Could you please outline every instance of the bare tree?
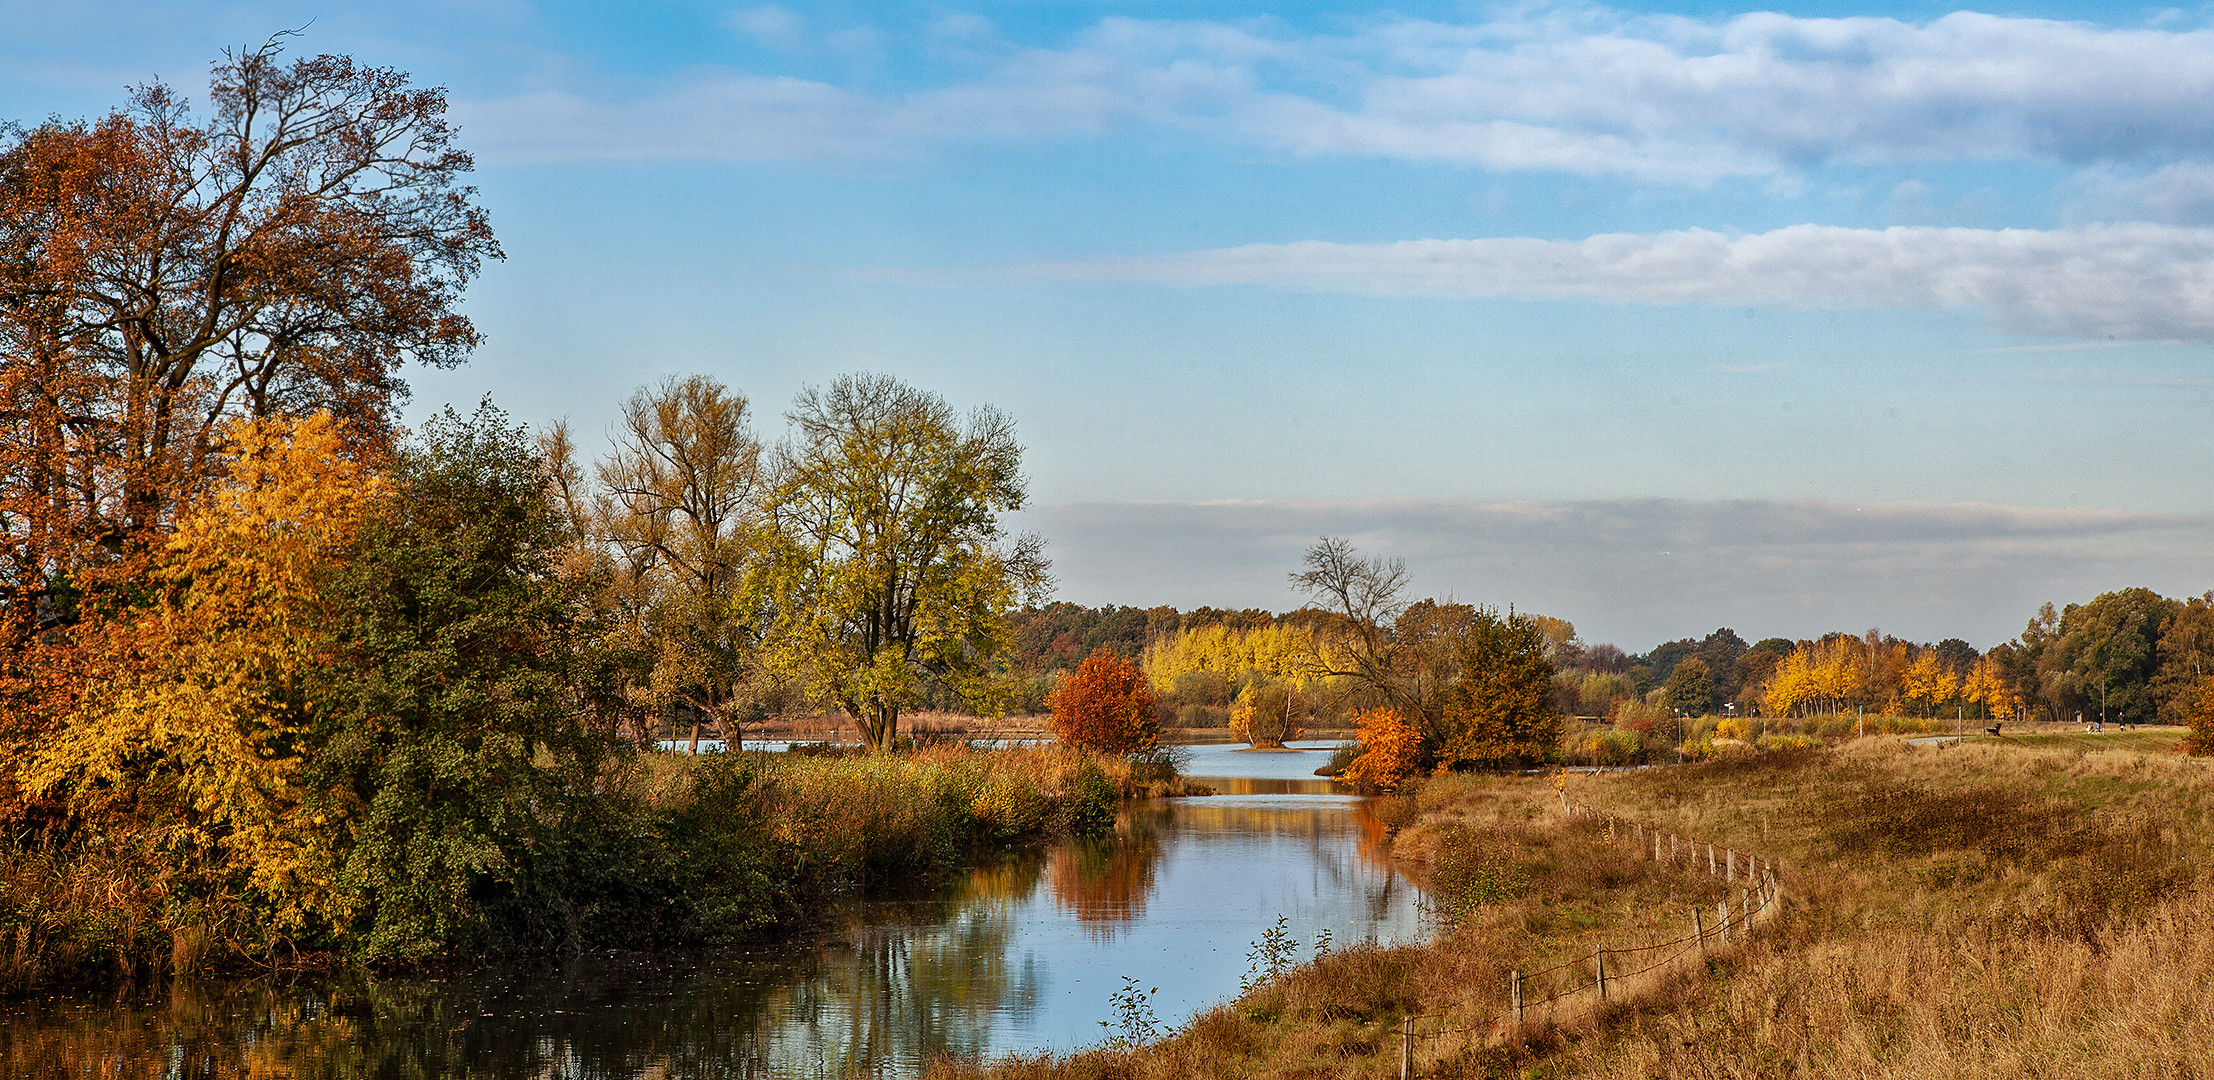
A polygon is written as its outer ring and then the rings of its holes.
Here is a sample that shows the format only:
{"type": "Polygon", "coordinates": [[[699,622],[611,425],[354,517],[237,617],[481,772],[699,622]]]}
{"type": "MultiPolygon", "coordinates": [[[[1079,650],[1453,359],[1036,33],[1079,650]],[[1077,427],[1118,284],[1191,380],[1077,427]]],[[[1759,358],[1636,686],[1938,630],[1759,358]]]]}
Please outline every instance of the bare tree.
{"type": "Polygon", "coordinates": [[[1361,556],[1346,539],[1324,536],[1304,554],[1307,570],[1289,575],[1292,586],[1310,597],[1309,608],[1322,614],[1315,622],[1318,651],[1315,674],[1326,677],[1351,677],[1373,688],[1386,702],[1433,733],[1442,715],[1445,693],[1456,677],[1455,650],[1475,611],[1467,605],[1430,601],[1409,604],[1405,596],[1409,577],[1403,559],[1361,556]]]}

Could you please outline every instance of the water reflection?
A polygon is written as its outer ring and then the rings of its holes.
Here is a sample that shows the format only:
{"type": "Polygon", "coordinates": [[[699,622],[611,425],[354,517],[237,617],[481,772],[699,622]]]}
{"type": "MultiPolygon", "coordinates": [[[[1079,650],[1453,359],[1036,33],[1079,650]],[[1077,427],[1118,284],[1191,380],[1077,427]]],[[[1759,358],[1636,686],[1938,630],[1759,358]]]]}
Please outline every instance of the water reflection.
{"type": "Polygon", "coordinates": [[[1252,794],[1163,802],[1126,813],[1113,843],[1069,844],[1005,859],[926,894],[877,898],[852,905],[840,927],[820,940],[765,949],[579,956],[560,963],[501,966],[444,979],[338,977],[290,983],[203,983],[127,998],[58,998],[0,1004],[0,1075],[546,1077],[914,1075],[934,1053],[977,1056],[1096,1043],[1122,974],[1162,987],[1154,1007],[1171,1024],[1235,993],[1250,943],[1280,914],[1303,942],[1327,926],[1339,941],[1410,938],[1421,932],[1414,891],[1386,860],[1379,827],[1357,800],[1336,796],[1252,794]]]}
{"type": "Polygon", "coordinates": [[[1146,904],[1154,888],[1161,851],[1158,822],[1143,814],[1133,823],[1126,814],[1124,826],[1116,840],[1072,842],[1055,847],[1047,859],[1048,890],[1059,909],[1075,917],[1096,935],[1110,935],[1118,925],[1130,923],[1144,915],[1146,904]]]}

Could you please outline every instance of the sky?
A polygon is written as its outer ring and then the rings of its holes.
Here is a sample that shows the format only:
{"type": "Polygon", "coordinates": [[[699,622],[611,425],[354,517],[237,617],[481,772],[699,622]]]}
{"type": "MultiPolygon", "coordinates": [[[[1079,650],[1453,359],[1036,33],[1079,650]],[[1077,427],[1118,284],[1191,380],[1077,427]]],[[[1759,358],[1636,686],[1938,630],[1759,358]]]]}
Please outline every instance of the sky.
{"type": "Polygon", "coordinates": [[[196,93],[214,56],[295,27],[294,52],[341,52],[445,89],[506,257],[472,284],[464,307],[488,340],[464,368],[412,373],[411,419],[486,396],[533,425],[564,418],[594,452],[626,395],[672,375],[708,373],[747,395],[769,440],[796,392],[857,370],[888,372],[965,408],[990,403],[1018,421],[1032,501],[1011,523],[1047,539],[1061,598],[1087,604],[1297,607],[1285,577],[1321,534],[1407,561],[1418,593],[1570,618],[1587,639],[1632,649],[1729,625],[1748,639],[1868,630],[1987,646],[2015,635],[2037,607],[2136,584],[2188,596],[2214,585],[2214,10],[2086,3],[1681,5],[1181,2],[586,3],[0,3],[0,121],[97,115],[154,78],[196,93]]]}

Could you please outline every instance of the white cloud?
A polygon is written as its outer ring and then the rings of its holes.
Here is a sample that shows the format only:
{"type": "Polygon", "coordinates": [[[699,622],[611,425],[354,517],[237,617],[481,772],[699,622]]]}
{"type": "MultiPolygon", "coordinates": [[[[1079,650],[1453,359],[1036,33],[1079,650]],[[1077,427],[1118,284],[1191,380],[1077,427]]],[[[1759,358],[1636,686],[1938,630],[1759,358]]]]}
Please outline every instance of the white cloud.
{"type": "MultiPolygon", "coordinates": [[[[955,140],[1081,135],[1111,123],[1163,125],[1292,153],[1437,160],[1504,170],[1538,169],[1703,182],[1727,175],[1782,175],[1827,162],[2043,160],[2074,164],[2197,159],[2214,138],[2214,31],[2120,28],[1959,12],[1920,24],[1880,18],[1805,19],[1764,12],[1720,20],[1636,16],[1596,8],[1543,9],[1471,24],[1392,21],[1337,35],[1272,34],[1258,25],[1104,19],[1060,47],[988,49],[989,61],[911,93],[874,93],[811,81],[771,98],[732,89],[776,80],[747,72],[702,72],[628,101],[576,102],[557,95],[464,103],[461,110],[494,150],[543,157],[798,158],[859,153],[898,156],[955,140]]],[[[789,44],[802,33],[799,17],[775,6],[733,13],[730,25],[766,43],[789,44]]],[[[928,50],[930,30],[917,41],[884,44],[928,50]]]]}
{"type": "Polygon", "coordinates": [[[2141,175],[2125,175],[2108,166],[2089,171],[2083,182],[2085,208],[2105,215],[2138,217],[2173,223],[2201,224],[2214,223],[2214,162],[2186,161],[2170,164],[2141,175]]]}
{"type": "Polygon", "coordinates": [[[1503,238],[1357,244],[1316,241],[1248,246],[1153,257],[1129,257],[1036,265],[1035,273],[1068,278],[1153,281],[1192,285],[1249,284],[1390,296],[1497,297],[1649,304],[1692,303],[1780,308],[1983,309],[2006,329],[2047,336],[2214,341],[2214,230],[2136,223],[2042,230],[1899,227],[1878,230],[1804,224],[1740,237],[1699,229],[1649,234],[1605,234],[1582,240],[1503,238]]]}
{"type": "Polygon", "coordinates": [[[783,7],[769,5],[729,12],[725,17],[725,25],[738,32],[747,35],[764,47],[783,49],[795,48],[803,42],[806,29],[804,19],[783,7]]]}
{"type": "Polygon", "coordinates": [[[1301,601],[1285,584],[1305,547],[1322,534],[1347,536],[1366,551],[1407,558],[1418,592],[1568,617],[1590,641],[1612,641],[1634,650],[1728,624],[1746,637],[1811,637],[1830,630],[1862,631],[1872,626],[1922,641],[1958,635],[1984,647],[2017,633],[2039,603],[2081,601],[2101,591],[2141,584],[2170,595],[2193,595],[2214,584],[2214,519],[2116,510],[1933,503],[1806,501],[1497,503],[1443,500],[1052,504],[1027,513],[1025,525],[1048,537],[1062,598],[1087,603],[1294,607],[1301,601]]]}

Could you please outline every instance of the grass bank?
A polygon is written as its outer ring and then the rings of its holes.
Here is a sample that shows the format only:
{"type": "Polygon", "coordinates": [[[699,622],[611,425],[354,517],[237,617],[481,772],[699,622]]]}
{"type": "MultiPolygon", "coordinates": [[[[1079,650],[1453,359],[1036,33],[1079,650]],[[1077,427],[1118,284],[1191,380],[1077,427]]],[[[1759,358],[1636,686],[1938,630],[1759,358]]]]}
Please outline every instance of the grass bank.
{"type": "MultiPolygon", "coordinates": [[[[1110,830],[1120,800],[1182,790],[1171,763],[1100,756],[1058,745],[983,751],[954,743],[890,755],[643,752],[607,763],[591,785],[541,809],[529,860],[486,869],[460,898],[443,959],[551,949],[646,948],[732,941],[778,933],[816,920],[841,896],[879,881],[929,879],[1013,845],[1110,830]]],[[[344,965],[353,957],[343,933],[270,947],[265,929],[246,924],[240,908],[210,904],[179,887],[176,854],[129,835],[80,836],[67,847],[18,845],[0,857],[0,993],[211,971],[344,965]]]]}
{"type": "Polygon", "coordinates": [[[1421,1014],[1416,1074],[1427,1077],[1634,1077],[2207,1076],[2204,1047],[2214,1044],[2214,1006],[2199,989],[2214,970],[2214,921],[2202,896],[2214,858],[2214,770],[2192,761],[2059,737],[2031,744],[1992,740],[1939,749],[1888,737],[1674,768],[1568,778],[1565,798],[1678,835],[1705,838],[1780,861],[1785,894],[1781,912],[1748,943],[1648,978],[1629,995],[1561,1023],[1502,1029],[1507,973],[1587,960],[1596,941],[1614,948],[1681,935],[1690,910],[1722,890],[1712,878],[1657,866],[1637,842],[1608,841],[1602,822],[1564,816],[1547,780],[1446,778],[1397,803],[1396,854],[1425,862],[1453,921],[1429,946],[1351,949],[1293,970],[1150,1045],[987,1063],[940,1062],[933,1077],[1396,1077],[1401,1017],[1421,1014]]]}

